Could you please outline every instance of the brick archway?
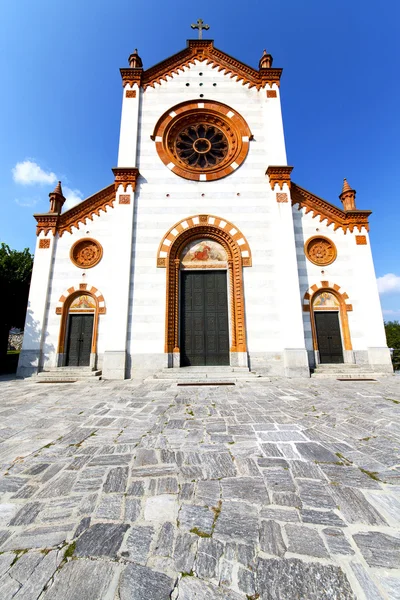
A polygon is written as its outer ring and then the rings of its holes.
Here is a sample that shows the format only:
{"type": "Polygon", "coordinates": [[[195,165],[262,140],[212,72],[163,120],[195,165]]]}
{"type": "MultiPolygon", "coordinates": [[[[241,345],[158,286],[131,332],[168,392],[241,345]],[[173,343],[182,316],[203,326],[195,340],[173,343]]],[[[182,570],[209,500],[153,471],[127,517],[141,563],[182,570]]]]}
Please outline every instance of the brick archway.
{"type": "Polygon", "coordinates": [[[167,271],[165,353],[179,353],[179,283],[180,257],[183,250],[188,243],[197,239],[204,238],[216,241],[224,247],[228,257],[231,343],[230,352],[246,353],[246,339],[242,267],[251,265],[251,251],[246,239],[237,227],[221,218],[208,215],[198,215],[183,220],[178,223],[167,232],[160,244],[157,256],[157,267],[166,267],[167,271]]]}
{"type": "Polygon", "coordinates": [[[348,317],[347,313],[353,310],[348,294],[342,290],[342,288],[336,284],[328,281],[321,281],[321,282],[310,287],[304,295],[303,306],[303,312],[310,312],[310,318],[313,344],[313,348],[316,352],[318,349],[318,345],[314,314],[313,303],[316,297],[323,292],[329,292],[335,296],[339,303],[339,312],[344,350],[348,351],[352,351],[352,345],[348,317]]]}
{"type": "Polygon", "coordinates": [[[77,286],[72,286],[66,290],[59,300],[56,309],[56,314],[61,315],[61,320],[57,354],[64,355],[65,351],[67,325],[68,319],[69,309],[73,301],[80,295],[87,295],[93,298],[95,302],[96,309],[94,313],[94,320],[92,341],[91,350],[91,354],[95,354],[97,350],[98,326],[99,314],[105,314],[106,310],[104,298],[100,291],[96,287],[92,286],[89,287],[88,284],[80,284],[77,286]]]}

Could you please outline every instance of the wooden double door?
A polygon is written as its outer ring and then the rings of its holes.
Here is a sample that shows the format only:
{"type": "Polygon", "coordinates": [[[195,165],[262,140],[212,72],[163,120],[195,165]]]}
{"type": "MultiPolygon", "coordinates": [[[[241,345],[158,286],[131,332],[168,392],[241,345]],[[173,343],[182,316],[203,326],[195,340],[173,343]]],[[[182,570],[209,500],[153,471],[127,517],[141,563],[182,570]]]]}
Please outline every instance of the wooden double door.
{"type": "Polygon", "coordinates": [[[316,334],[320,360],[321,363],[344,363],[343,354],[342,341],[339,320],[339,313],[336,311],[315,311],[314,314],[316,330],[316,334]]]}
{"type": "Polygon", "coordinates": [[[66,366],[90,366],[90,358],[92,343],[94,316],[93,314],[70,314],[68,322],[67,343],[67,348],[66,366]]]}
{"type": "Polygon", "coordinates": [[[181,366],[224,365],[229,365],[229,336],[228,313],[227,280],[227,272],[223,270],[214,270],[181,271],[180,351],[181,355],[181,366]]]}

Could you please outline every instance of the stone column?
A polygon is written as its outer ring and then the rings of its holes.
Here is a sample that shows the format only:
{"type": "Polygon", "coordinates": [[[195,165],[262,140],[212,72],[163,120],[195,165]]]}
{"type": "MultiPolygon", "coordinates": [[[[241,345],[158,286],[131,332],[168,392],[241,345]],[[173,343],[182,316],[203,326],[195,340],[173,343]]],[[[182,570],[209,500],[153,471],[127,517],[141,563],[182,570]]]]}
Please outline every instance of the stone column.
{"type": "Polygon", "coordinates": [[[42,231],[37,239],[31,282],[29,294],[22,349],[19,358],[17,373],[17,377],[28,377],[32,375],[37,374],[42,363],[42,354],[44,349],[45,337],[44,325],[46,321],[49,289],[51,283],[52,265],[56,244],[56,240],[52,230],[45,235],[42,231]]]}
{"type": "Polygon", "coordinates": [[[290,192],[290,174],[293,167],[281,166],[270,166],[267,170],[271,187],[274,193],[277,204],[277,229],[276,233],[277,253],[279,257],[279,268],[280,286],[279,301],[281,317],[281,336],[283,348],[284,374],[288,377],[310,377],[307,351],[305,345],[305,341],[301,300],[294,230],[290,192]]]}

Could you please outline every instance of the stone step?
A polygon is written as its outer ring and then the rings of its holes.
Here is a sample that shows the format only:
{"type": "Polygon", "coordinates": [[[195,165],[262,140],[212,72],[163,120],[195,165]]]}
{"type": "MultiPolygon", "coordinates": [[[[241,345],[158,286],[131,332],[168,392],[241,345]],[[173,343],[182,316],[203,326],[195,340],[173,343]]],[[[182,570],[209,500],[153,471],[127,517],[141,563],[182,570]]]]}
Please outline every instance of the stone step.
{"type": "Polygon", "coordinates": [[[315,372],[311,374],[311,378],[316,379],[346,379],[350,380],[365,379],[378,379],[378,378],[390,376],[390,373],[379,373],[371,371],[366,371],[356,371],[349,373],[348,371],[344,372],[330,372],[332,373],[324,372],[315,372]]]}
{"type": "Polygon", "coordinates": [[[45,370],[38,373],[37,376],[39,378],[47,377],[45,378],[58,377],[64,378],[67,377],[73,377],[76,379],[85,379],[94,377],[98,377],[102,374],[102,370],[83,371],[71,369],[67,369],[60,371],[55,371],[45,370]]]}
{"type": "Polygon", "coordinates": [[[36,377],[35,380],[36,383],[76,383],[74,382],[86,383],[94,381],[100,381],[102,376],[97,376],[89,378],[79,378],[72,376],[64,376],[60,375],[58,376],[50,376],[36,377]]]}
{"type": "Polygon", "coordinates": [[[158,372],[148,379],[167,380],[175,380],[175,381],[192,383],[201,382],[225,382],[246,381],[253,380],[260,376],[248,370],[244,372],[228,371],[197,372],[184,372],[180,369],[167,369],[164,371],[158,372]]]}

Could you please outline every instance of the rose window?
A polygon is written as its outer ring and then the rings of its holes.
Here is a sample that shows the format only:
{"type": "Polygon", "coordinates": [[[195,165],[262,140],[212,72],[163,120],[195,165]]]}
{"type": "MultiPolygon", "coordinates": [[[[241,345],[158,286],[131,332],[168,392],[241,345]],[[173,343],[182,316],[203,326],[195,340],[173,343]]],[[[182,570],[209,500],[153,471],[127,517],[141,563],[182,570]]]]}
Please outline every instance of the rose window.
{"type": "Polygon", "coordinates": [[[96,265],[101,260],[103,251],[102,246],[96,240],[85,238],[75,243],[71,249],[70,258],[75,265],[80,268],[90,268],[96,265]]]}
{"type": "Polygon", "coordinates": [[[320,236],[316,236],[308,240],[305,245],[305,250],[307,258],[316,265],[322,266],[326,266],[332,263],[336,259],[337,251],[333,242],[327,238],[320,236]]]}
{"type": "Polygon", "coordinates": [[[203,170],[217,165],[226,157],[229,146],[228,141],[224,133],[218,127],[204,123],[190,125],[181,131],[177,136],[175,144],[176,153],[180,160],[193,168],[197,168],[203,170]]]}

